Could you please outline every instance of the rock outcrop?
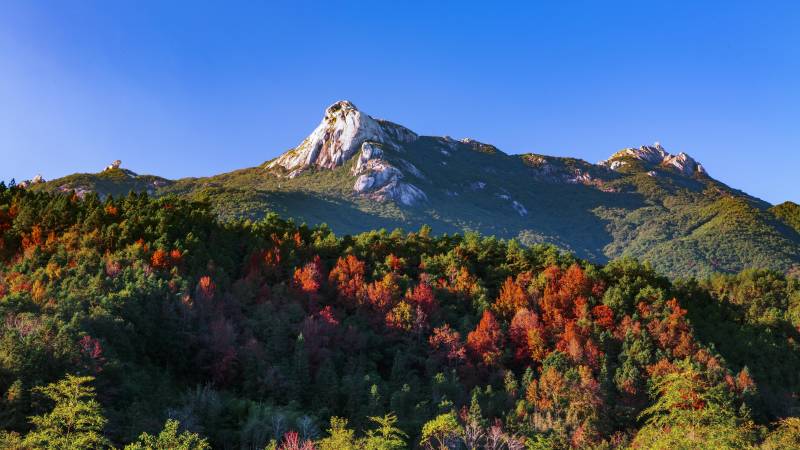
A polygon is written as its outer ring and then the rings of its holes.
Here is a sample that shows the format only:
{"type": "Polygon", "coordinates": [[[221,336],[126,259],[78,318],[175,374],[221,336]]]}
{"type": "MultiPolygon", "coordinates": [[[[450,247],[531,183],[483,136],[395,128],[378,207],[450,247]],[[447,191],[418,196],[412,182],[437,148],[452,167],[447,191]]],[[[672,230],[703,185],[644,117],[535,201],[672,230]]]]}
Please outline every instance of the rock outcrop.
{"type": "Polygon", "coordinates": [[[331,170],[341,166],[351,159],[357,157],[352,173],[356,178],[353,187],[354,193],[380,201],[392,200],[410,206],[427,199],[427,195],[419,188],[404,180],[407,173],[419,179],[425,179],[424,175],[412,164],[397,156],[403,153],[403,146],[418,139],[417,133],[394,123],[374,118],[360,111],[350,101],[340,101],[327,108],[322,122],[299,146],[285,153],[267,165],[267,169],[280,176],[295,177],[312,167],[331,170]],[[386,157],[385,151],[394,152],[392,164],[386,157]]]}
{"type": "MultiPolygon", "coordinates": [[[[353,189],[356,193],[381,201],[393,200],[410,207],[421,201],[427,200],[426,194],[414,185],[403,181],[405,177],[403,172],[383,158],[385,154],[378,143],[366,142],[362,144],[359,156],[353,169],[353,175],[357,176],[353,189]]],[[[412,164],[405,162],[412,168],[411,172],[420,178],[421,174],[412,164]]]]}
{"type": "Polygon", "coordinates": [[[105,167],[104,171],[107,171],[119,169],[121,165],[121,160],[115,160],[109,165],[105,167]]]}
{"type": "Polygon", "coordinates": [[[37,174],[33,179],[29,180],[25,180],[19,183],[17,186],[23,188],[27,188],[34,185],[39,184],[45,183],[46,181],[41,174],[37,174]]]}
{"type": "Polygon", "coordinates": [[[340,166],[354,156],[364,142],[372,142],[381,143],[397,150],[401,149],[402,145],[415,141],[419,137],[410,130],[394,123],[373,118],[357,109],[355,105],[348,101],[339,101],[326,109],[324,118],[318,127],[297,147],[287,152],[267,165],[268,169],[283,168],[290,178],[296,176],[306,169],[313,166],[325,169],[332,169],[340,166]]]}
{"type": "Polygon", "coordinates": [[[681,152],[676,155],[670,154],[662,147],[660,143],[656,142],[653,146],[642,146],[638,148],[627,148],[620,151],[611,156],[608,160],[602,161],[598,163],[612,170],[617,170],[626,165],[628,158],[642,161],[649,166],[656,166],[674,170],[685,176],[706,175],[704,167],[686,153],[681,152]]]}

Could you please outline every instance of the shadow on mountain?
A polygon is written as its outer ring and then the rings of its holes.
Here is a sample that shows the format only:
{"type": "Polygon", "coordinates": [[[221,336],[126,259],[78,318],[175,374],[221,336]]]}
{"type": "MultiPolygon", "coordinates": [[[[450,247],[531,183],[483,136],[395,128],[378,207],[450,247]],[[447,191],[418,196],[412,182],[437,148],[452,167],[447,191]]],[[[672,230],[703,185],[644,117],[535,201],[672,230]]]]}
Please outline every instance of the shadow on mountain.
{"type": "Polygon", "coordinates": [[[309,225],[326,224],[338,235],[355,234],[369,230],[401,228],[405,231],[414,231],[425,224],[430,225],[435,231],[450,232],[459,231],[441,221],[433,220],[422,221],[416,215],[416,211],[388,211],[387,214],[400,214],[396,217],[388,217],[359,209],[358,204],[344,199],[323,196],[319,194],[303,192],[273,192],[261,192],[261,206],[255,210],[244,210],[246,215],[255,219],[261,218],[270,211],[274,212],[285,218],[291,218],[297,223],[305,223],[309,225]],[[264,203],[268,204],[268,210],[263,208],[264,203]]]}

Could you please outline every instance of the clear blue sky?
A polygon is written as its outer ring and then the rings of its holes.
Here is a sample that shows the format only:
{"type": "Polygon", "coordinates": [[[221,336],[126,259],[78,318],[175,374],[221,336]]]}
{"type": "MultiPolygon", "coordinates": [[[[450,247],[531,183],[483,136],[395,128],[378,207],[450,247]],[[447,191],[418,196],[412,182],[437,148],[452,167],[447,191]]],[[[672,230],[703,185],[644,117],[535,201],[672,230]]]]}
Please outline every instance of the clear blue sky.
{"type": "Polygon", "coordinates": [[[5,0],[0,9],[0,179],[26,179],[40,172],[48,179],[79,171],[97,171],[115,158],[134,171],[172,178],[213,174],[262,163],[296,144],[318,124],[324,107],[339,99],[350,99],[365,112],[406,125],[419,133],[477,138],[511,153],[530,152],[575,156],[595,162],[624,147],[660,141],[671,152],[686,151],[700,160],[714,177],[773,203],[791,199],[800,203],[800,1],[579,2],[568,1],[503,3],[497,2],[261,2],[97,1],[47,2],[5,0]]]}

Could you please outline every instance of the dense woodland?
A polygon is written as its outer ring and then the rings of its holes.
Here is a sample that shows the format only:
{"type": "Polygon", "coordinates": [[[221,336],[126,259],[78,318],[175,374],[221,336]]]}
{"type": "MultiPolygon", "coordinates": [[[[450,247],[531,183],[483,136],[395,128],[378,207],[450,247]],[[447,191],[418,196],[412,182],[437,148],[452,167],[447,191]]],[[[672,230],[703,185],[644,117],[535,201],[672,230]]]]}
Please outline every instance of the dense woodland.
{"type": "Polygon", "coordinates": [[[208,204],[167,197],[152,199],[137,193],[119,199],[35,192],[0,184],[0,431],[0,448],[360,449],[763,448],[800,448],[800,336],[800,282],[797,275],[752,269],[736,275],[718,275],[703,281],[666,279],[648,265],[621,259],[599,267],[544,245],[525,247],[515,242],[470,234],[434,236],[425,227],[414,233],[378,231],[337,238],[326,226],[310,228],[270,215],[259,221],[219,221],[208,204]]]}

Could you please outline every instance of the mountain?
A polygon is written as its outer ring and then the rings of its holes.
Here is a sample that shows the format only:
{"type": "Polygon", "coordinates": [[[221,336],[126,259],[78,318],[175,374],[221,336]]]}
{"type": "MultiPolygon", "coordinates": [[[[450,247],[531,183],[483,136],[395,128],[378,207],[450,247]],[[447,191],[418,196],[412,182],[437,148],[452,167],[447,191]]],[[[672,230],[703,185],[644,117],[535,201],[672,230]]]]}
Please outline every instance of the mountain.
{"type": "Polygon", "coordinates": [[[261,165],[211,177],[174,180],[133,173],[114,164],[98,174],[77,174],[51,181],[31,184],[30,189],[119,195],[140,190],[156,196],[175,195],[208,201],[222,218],[261,218],[271,211],[309,224],[326,223],[337,233],[349,234],[379,228],[415,229],[427,224],[437,233],[475,231],[504,238],[516,238],[526,245],[542,243],[554,244],[598,263],[627,255],[651,262],[656,268],[672,276],[701,276],[716,272],[737,272],[750,266],[786,271],[800,264],[800,232],[795,205],[776,207],[713,179],[701,164],[685,153],[670,154],[660,144],[624,149],[595,165],[579,159],[532,154],[507,154],[494,146],[473,140],[419,135],[400,125],[367,115],[349,101],[331,104],[318,127],[298,146],[261,165]]]}

